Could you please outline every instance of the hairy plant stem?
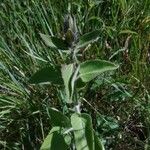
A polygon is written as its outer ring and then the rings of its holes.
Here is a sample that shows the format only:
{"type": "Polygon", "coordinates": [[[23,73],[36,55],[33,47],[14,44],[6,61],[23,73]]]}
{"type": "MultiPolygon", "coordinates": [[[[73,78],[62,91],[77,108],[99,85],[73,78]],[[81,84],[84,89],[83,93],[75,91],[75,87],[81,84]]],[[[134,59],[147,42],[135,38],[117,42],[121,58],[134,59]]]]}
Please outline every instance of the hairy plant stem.
{"type": "Polygon", "coordinates": [[[78,95],[76,87],[76,83],[75,80],[76,82],[76,77],[78,73],[79,69],[78,62],[75,51],[75,48],[72,48],[71,57],[72,61],[74,64],[74,71],[75,69],[74,74],[75,79],[74,83],[75,81],[74,86],[73,96],[74,104],[75,112],[80,114],[81,112],[80,108],[81,104],[81,102],[79,102],[78,97],[78,95]]]}

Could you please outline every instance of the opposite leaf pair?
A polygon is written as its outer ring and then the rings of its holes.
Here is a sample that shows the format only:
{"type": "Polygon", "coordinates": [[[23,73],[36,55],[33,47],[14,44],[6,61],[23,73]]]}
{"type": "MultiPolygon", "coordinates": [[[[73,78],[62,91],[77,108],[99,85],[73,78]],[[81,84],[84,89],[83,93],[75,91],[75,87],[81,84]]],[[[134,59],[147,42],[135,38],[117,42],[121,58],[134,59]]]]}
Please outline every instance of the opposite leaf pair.
{"type": "Polygon", "coordinates": [[[53,127],[41,146],[41,150],[56,150],[60,149],[62,150],[66,150],[71,147],[75,146],[76,148],[76,150],[104,150],[104,148],[102,144],[96,134],[94,130],[93,130],[91,117],[87,114],[78,114],[76,113],[72,114],[70,119],[62,114],[62,113],[54,109],[50,109],[51,120],[53,124],[54,127],[53,127]],[[74,144],[71,144],[71,139],[74,138],[74,144]]]}
{"type": "Polygon", "coordinates": [[[119,67],[110,62],[102,60],[91,60],[78,64],[77,68],[74,67],[74,64],[65,65],[53,67],[52,66],[45,68],[42,69],[33,75],[30,79],[30,83],[34,84],[41,83],[45,83],[49,82],[53,84],[62,85],[64,85],[65,86],[67,99],[66,100],[67,103],[71,103],[72,102],[70,98],[72,93],[70,93],[74,91],[74,85],[78,82],[80,81],[86,83],[90,81],[102,73],[108,71],[113,70],[118,68],[119,67]],[[70,89],[71,86],[71,91],[70,89]],[[74,70],[75,69],[77,70],[74,70]]]}

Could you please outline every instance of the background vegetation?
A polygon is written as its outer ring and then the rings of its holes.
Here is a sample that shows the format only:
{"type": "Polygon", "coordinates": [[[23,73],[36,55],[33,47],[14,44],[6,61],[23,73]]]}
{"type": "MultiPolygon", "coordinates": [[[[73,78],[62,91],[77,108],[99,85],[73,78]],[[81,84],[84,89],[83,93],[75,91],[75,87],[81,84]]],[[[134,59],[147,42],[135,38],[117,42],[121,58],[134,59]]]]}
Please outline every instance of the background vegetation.
{"type": "Polygon", "coordinates": [[[74,0],[70,1],[66,0],[61,1],[59,0],[23,0],[1,0],[0,3],[0,149],[38,149],[49,131],[51,127],[51,123],[48,108],[55,107],[64,112],[66,107],[61,107],[60,95],[56,87],[48,85],[44,85],[33,86],[28,83],[29,77],[39,69],[50,64],[58,64],[62,63],[61,56],[46,46],[42,41],[39,33],[58,36],[62,36],[62,30],[64,17],[69,11],[76,16],[78,30],[80,35],[96,29],[101,30],[101,35],[98,41],[91,46],[91,48],[83,49],[81,60],[94,59],[98,58],[118,63],[120,66],[118,70],[114,72],[101,75],[101,80],[97,79],[92,86],[88,87],[87,92],[83,93],[86,99],[81,111],[90,113],[93,119],[93,124],[94,128],[103,140],[106,149],[121,150],[150,150],[150,68],[150,0],[139,0],[135,1],[131,0],[74,0]]]}

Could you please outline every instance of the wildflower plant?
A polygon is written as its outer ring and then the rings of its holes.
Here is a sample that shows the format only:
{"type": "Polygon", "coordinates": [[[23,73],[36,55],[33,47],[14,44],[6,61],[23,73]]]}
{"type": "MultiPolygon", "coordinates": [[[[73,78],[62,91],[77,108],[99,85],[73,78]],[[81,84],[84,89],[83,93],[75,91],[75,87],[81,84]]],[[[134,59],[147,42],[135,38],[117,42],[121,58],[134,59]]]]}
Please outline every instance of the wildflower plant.
{"type": "Polygon", "coordinates": [[[41,149],[42,150],[48,149],[52,150],[56,150],[60,149],[63,150],[67,150],[68,148],[72,149],[81,150],[85,149],[88,150],[103,150],[104,148],[103,144],[97,135],[92,126],[92,119],[90,115],[86,113],[82,113],[81,108],[83,98],[79,93],[89,82],[93,80],[102,73],[108,71],[114,70],[118,68],[118,66],[108,61],[96,59],[97,60],[89,60],[82,62],[78,59],[80,51],[99,39],[100,35],[100,31],[96,30],[85,34],[79,38],[79,33],[77,27],[75,17],[69,14],[65,16],[64,20],[63,35],[60,37],[51,36],[40,34],[41,38],[42,38],[44,43],[48,46],[60,53],[62,57],[65,62],[60,65],[53,64],[48,67],[43,68],[34,74],[30,79],[30,84],[40,84],[49,83],[57,87],[62,95],[62,101],[65,100],[65,105],[66,103],[68,114],[63,113],[55,108],[50,108],[49,111],[51,119],[52,124],[52,128],[42,144],[41,149]],[[69,56],[69,60],[67,59],[66,54],[69,56]]]}

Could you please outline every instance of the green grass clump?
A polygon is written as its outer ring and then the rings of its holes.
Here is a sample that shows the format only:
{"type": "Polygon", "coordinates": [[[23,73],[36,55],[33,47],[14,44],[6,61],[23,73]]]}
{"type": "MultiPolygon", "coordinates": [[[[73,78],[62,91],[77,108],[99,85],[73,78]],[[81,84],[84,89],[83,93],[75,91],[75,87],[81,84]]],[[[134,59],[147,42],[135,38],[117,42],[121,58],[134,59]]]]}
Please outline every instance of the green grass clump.
{"type": "Polygon", "coordinates": [[[93,126],[99,136],[104,140],[105,148],[117,150],[121,149],[132,150],[138,150],[143,149],[148,150],[150,146],[150,70],[150,1],[148,0],[107,0],[103,1],[91,0],[82,1],[82,0],[65,1],[55,0],[26,0],[22,1],[16,0],[1,0],[0,3],[0,149],[39,149],[43,141],[51,127],[51,123],[48,108],[53,107],[57,108],[66,114],[66,106],[62,107],[63,102],[59,100],[62,99],[57,87],[46,85],[33,86],[28,83],[30,76],[40,68],[51,65],[60,64],[64,61],[62,57],[62,52],[58,53],[53,49],[45,45],[40,37],[40,33],[46,34],[52,36],[62,37],[63,33],[63,24],[64,16],[68,13],[75,15],[77,23],[78,32],[79,36],[96,29],[101,32],[99,40],[86,49],[82,49],[81,61],[92,59],[101,59],[110,60],[121,65],[116,73],[104,74],[97,79],[94,83],[89,83],[85,92],[81,93],[86,98],[81,110],[84,112],[89,112],[93,119],[93,126]]]}

